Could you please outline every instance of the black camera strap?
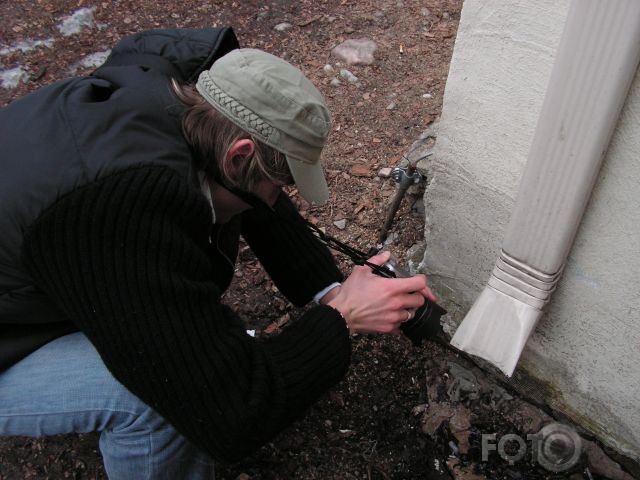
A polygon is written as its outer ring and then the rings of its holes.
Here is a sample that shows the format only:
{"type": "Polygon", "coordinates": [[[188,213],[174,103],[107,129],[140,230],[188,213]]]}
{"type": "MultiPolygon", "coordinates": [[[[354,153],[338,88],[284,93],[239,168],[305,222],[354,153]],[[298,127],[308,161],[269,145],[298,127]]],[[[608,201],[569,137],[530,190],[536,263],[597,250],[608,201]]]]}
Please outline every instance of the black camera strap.
{"type": "Polygon", "coordinates": [[[373,272],[383,277],[391,278],[396,277],[396,273],[385,267],[368,262],[368,258],[372,256],[349,245],[324,232],[320,228],[303,218],[308,228],[326,245],[350,258],[355,265],[365,265],[371,268],[373,272]]]}

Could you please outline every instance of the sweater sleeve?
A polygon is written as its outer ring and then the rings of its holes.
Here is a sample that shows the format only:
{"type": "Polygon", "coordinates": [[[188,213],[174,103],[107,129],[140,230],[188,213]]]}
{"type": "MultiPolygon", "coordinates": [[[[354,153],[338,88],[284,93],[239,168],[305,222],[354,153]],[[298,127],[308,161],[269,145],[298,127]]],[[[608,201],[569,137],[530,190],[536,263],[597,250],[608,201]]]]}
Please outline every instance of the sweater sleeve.
{"type": "Polygon", "coordinates": [[[281,194],[272,212],[266,207],[247,210],[242,215],[241,233],[279,289],[291,302],[298,306],[306,305],[319,291],[335,282],[341,282],[343,277],[329,250],[307,227],[299,213],[286,195],[281,194]]]}
{"type": "Polygon", "coordinates": [[[240,319],[219,300],[219,291],[212,279],[213,269],[207,251],[211,214],[206,200],[167,167],[142,167],[111,175],[66,195],[46,210],[27,232],[22,257],[38,285],[65,311],[96,347],[109,370],[129,390],[158,411],[184,435],[218,460],[235,461],[255,450],[291,422],[345,374],[349,362],[350,344],[345,324],[338,313],[325,305],[312,308],[281,334],[263,341],[248,336],[240,319]]]}

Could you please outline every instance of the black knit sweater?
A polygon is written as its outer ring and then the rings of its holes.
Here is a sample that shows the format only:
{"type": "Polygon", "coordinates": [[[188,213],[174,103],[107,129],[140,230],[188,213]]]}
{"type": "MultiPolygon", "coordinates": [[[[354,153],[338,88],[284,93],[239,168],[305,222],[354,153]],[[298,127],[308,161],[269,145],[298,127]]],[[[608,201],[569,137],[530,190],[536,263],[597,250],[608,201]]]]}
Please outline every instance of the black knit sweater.
{"type": "MultiPolygon", "coordinates": [[[[89,338],[114,376],[127,388],[159,412],[183,434],[215,458],[230,461],[241,458],[269,440],[344,375],[349,363],[350,344],[345,324],[338,312],[327,306],[314,306],[281,334],[263,341],[247,336],[243,323],[230,309],[219,302],[220,287],[214,282],[216,265],[210,253],[209,230],[211,211],[206,199],[175,172],[167,167],[142,167],[115,174],[71,192],[45,211],[27,233],[22,257],[37,283],[89,338]]],[[[318,290],[335,279],[334,274],[321,271],[312,276],[299,265],[324,264],[313,259],[328,253],[308,243],[308,238],[285,221],[275,227],[272,222],[262,222],[262,233],[251,224],[246,234],[268,264],[268,270],[293,298],[306,299],[309,288],[318,290]],[[302,252],[303,260],[297,263],[294,252],[302,252]],[[286,281],[288,269],[294,281],[286,281]],[[290,260],[280,264],[278,258],[290,260]]]]}

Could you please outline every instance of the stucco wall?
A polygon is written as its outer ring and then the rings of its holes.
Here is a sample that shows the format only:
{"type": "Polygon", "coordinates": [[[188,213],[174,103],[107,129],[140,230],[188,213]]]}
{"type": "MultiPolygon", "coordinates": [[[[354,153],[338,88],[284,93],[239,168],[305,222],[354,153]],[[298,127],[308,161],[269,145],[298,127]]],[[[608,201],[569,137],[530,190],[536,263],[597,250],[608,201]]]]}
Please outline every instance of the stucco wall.
{"type": "MultiPolygon", "coordinates": [[[[568,8],[569,0],[465,0],[449,75],[434,154],[426,166],[430,181],[425,194],[426,218],[424,268],[449,311],[450,328],[455,328],[484,286],[497,257],[514,202],[568,8]]],[[[640,79],[636,76],[558,289],[527,346],[518,368],[547,386],[547,400],[610,445],[640,461],[640,211],[640,79]]]]}

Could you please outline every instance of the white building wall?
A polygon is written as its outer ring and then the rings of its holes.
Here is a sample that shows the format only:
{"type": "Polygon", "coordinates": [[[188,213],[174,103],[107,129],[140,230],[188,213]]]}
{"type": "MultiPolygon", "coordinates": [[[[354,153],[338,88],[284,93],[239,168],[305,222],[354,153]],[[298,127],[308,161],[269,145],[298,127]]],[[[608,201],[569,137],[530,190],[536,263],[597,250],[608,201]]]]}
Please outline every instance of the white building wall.
{"type": "MultiPolygon", "coordinates": [[[[458,324],[484,286],[497,257],[513,206],[540,110],[569,4],[568,0],[465,0],[450,70],[434,154],[426,168],[430,181],[425,194],[426,218],[424,267],[450,314],[451,329],[458,324]]],[[[546,386],[547,401],[622,452],[640,461],[640,244],[640,79],[636,77],[563,275],[553,299],[524,352],[518,368],[546,386]]]]}

